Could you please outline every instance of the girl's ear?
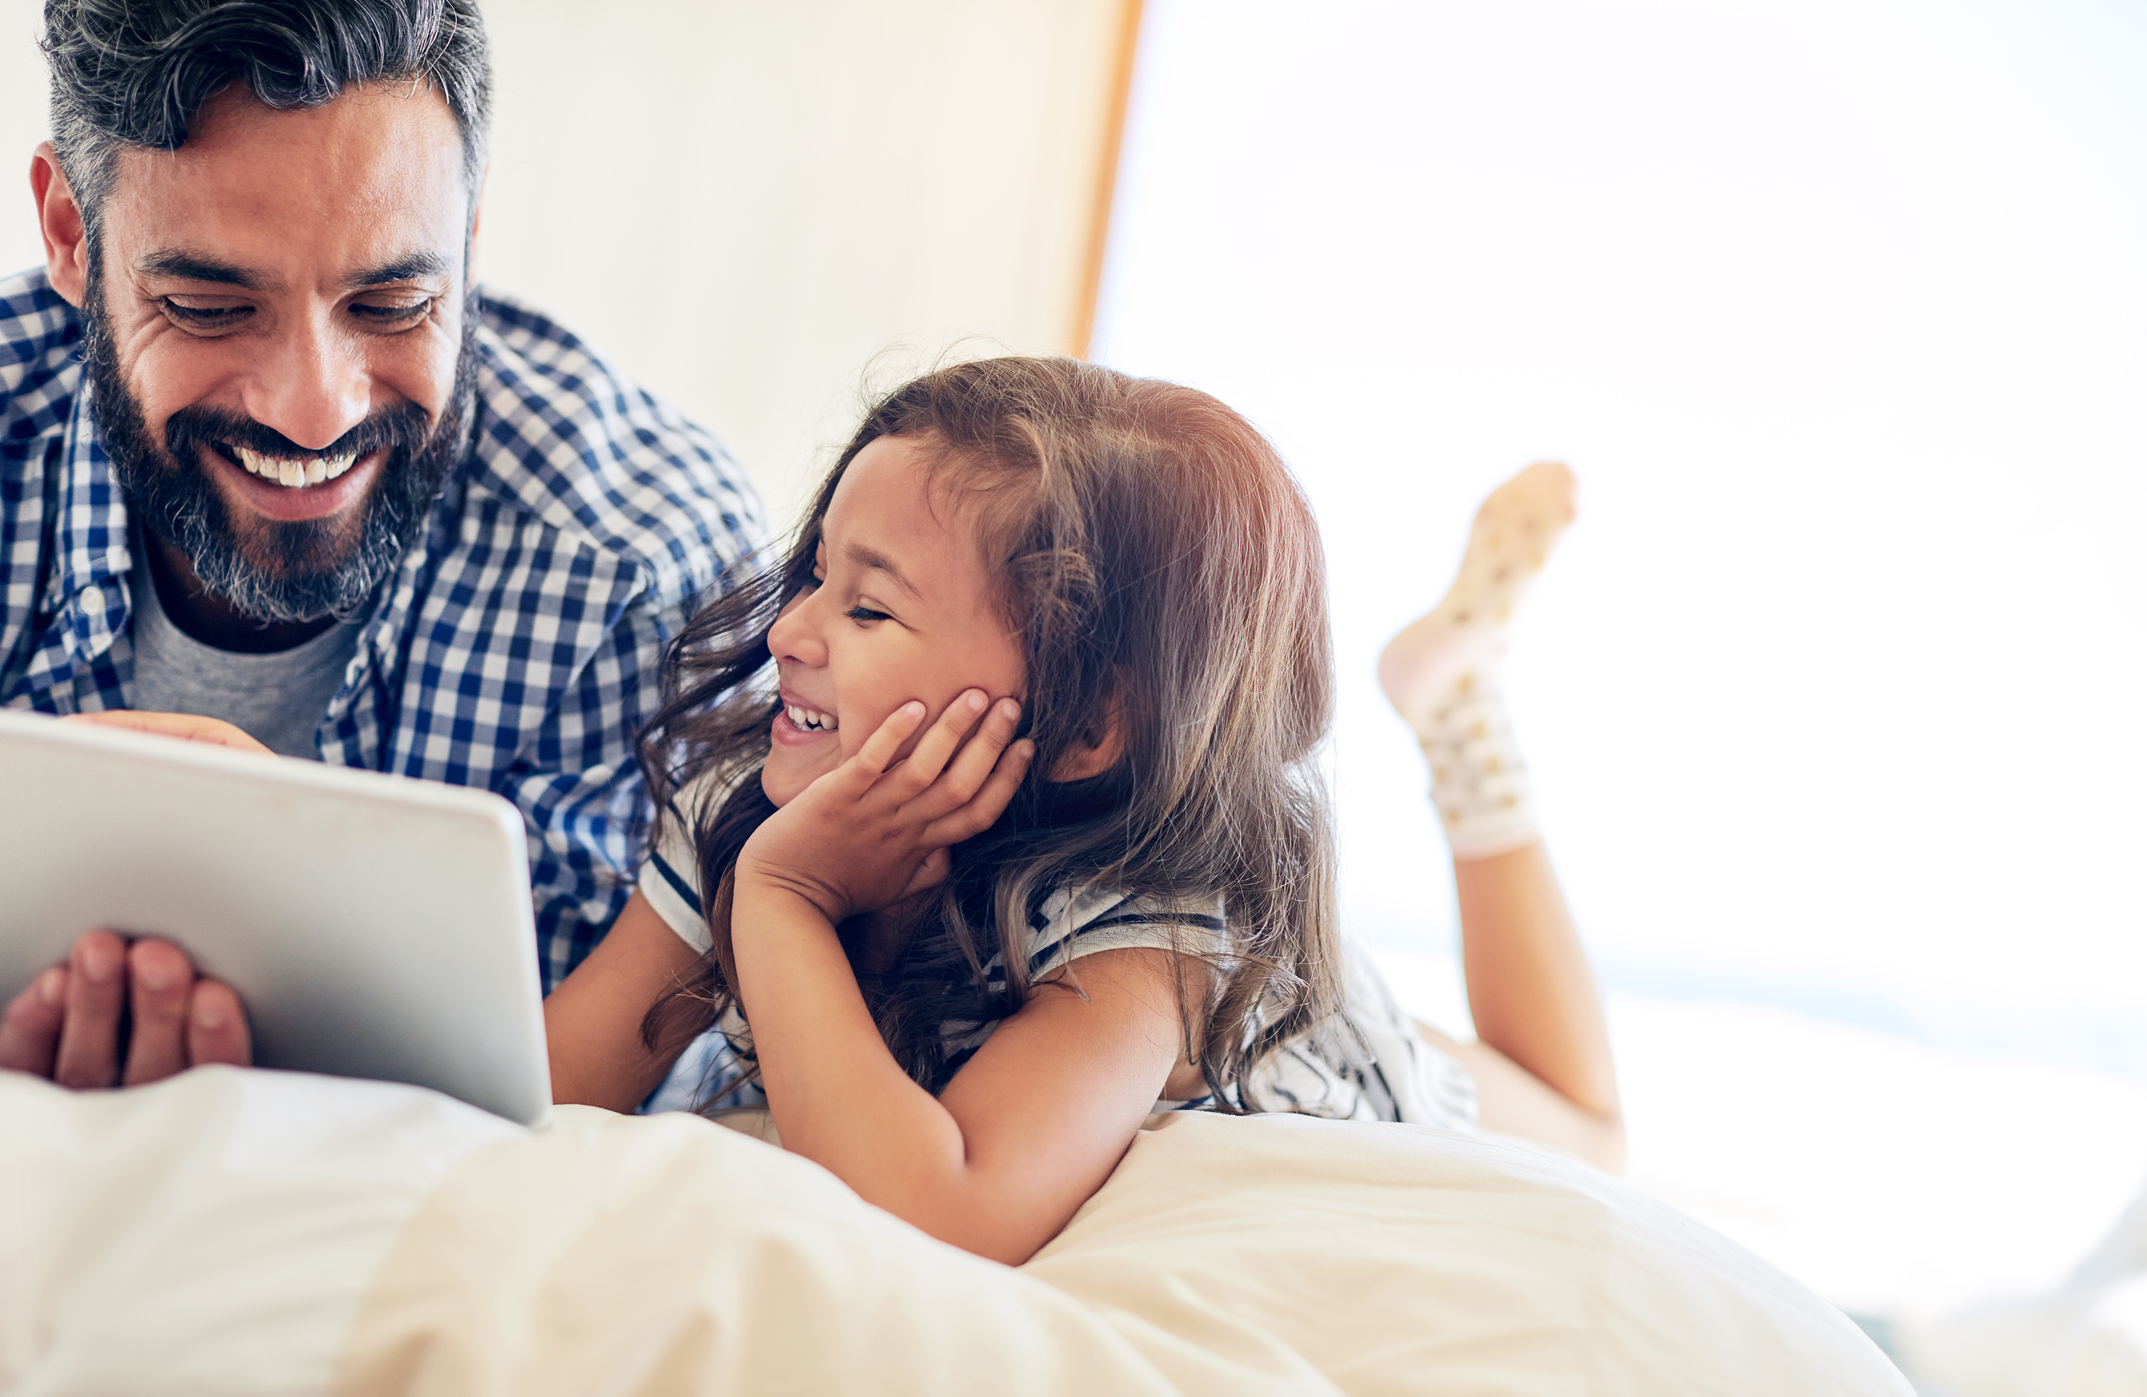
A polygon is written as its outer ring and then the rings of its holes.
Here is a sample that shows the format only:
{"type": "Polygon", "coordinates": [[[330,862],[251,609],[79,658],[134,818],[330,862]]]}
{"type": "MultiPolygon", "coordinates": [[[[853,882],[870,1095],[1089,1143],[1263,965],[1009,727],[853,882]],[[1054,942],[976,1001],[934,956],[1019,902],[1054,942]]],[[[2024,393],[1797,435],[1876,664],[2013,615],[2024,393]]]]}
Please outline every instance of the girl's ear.
{"type": "Polygon", "coordinates": [[[1121,669],[1114,672],[1114,683],[1106,699],[1100,720],[1091,730],[1095,735],[1088,744],[1068,750],[1053,767],[1048,779],[1054,782],[1070,782],[1088,779],[1107,772],[1120,760],[1124,750],[1122,707],[1120,698],[1125,673],[1121,669]]]}

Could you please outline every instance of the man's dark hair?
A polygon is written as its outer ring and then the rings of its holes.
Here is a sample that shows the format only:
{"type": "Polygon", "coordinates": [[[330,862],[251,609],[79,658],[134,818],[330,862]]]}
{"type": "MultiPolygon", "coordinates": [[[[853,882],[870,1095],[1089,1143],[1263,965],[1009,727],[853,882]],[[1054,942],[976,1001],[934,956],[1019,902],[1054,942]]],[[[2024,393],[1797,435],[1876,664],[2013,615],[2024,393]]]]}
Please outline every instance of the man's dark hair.
{"type": "Polygon", "coordinates": [[[428,82],[440,91],[460,127],[466,179],[473,198],[484,169],[491,92],[486,37],[475,0],[46,0],[42,47],[50,67],[54,151],[82,212],[94,248],[118,150],[125,145],[175,151],[206,100],[237,81],[264,104],[275,109],[319,108],[350,87],[379,82],[428,82]]]}

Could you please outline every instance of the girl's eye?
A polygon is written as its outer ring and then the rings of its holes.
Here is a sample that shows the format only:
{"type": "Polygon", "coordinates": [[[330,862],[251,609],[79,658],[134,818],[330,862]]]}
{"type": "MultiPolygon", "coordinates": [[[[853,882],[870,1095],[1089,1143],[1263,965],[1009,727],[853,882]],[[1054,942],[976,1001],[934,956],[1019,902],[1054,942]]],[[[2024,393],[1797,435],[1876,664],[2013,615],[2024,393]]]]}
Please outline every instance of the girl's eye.
{"type": "Polygon", "coordinates": [[[889,614],[858,604],[844,613],[848,618],[861,623],[870,623],[890,619],[889,614]]]}
{"type": "Polygon", "coordinates": [[[216,331],[229,328],[251,314],[251,306],[188,307],[166,297],[160,303],[163,313],[174,322],[185,328],[203,331],[216,331]]]}

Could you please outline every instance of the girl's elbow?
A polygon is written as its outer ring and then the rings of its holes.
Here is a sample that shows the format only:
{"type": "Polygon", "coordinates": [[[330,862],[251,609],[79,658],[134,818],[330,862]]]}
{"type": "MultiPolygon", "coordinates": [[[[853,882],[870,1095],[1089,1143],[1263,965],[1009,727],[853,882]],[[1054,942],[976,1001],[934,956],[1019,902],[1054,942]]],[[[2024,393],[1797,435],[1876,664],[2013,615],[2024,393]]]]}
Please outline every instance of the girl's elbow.
{"type": "Polygon", "coordinates": [[[1062,1230],[1075,1209],[1042,1211],[979,1198],[971,1191],[943,1196],[913,1210],[889,1209],[932,1237],[977,1256],[1009,1266],[1019,1266],[1027,1262],[1062,1230]]]}

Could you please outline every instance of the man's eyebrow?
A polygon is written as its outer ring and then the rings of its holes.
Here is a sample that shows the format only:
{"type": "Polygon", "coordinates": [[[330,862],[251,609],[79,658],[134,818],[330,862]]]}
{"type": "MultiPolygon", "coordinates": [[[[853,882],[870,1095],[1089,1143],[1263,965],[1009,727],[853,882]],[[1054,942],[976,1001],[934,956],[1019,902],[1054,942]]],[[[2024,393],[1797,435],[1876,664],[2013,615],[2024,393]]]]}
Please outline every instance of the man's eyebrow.
{"type": "Polygon", "coordinates": [[[447,258],[433,252],[416,252],[396,258],[355,274],[346,280],[352,288],[382,285],[452,274],[453,266],[447,258]]]}
{"type": "Polygon", "coordinates": [[[923,599],[918,589],[886,555],[860,544],[850,544],[843,551],[853,564],[863,568],[884,572],[914,598],[923,599]]]}
{"type": "MultiPolygon", "coordinates": [[[[243,268],[207,256],[176,249],[165,249],[146,255],[136,263],[138,271],[147,275],[234,286],[250,290],[262,289],[265,283],[260,276],[243,268]]],[[[453,269],[448,259],[432,252],[419,252],[401,256],[356,273],[345,280],[351,288],[368,287],[448,275],[453,269]]]]}
{"type": "Polygon", "coordinates": [[[251,290],[260,289],[263,283],[259,276],[242,268],[206,256],[175,249],[164,249],[146,255],[137,261],[136,268],[142,274],[194,281],[232,285],[251,290]]]}

